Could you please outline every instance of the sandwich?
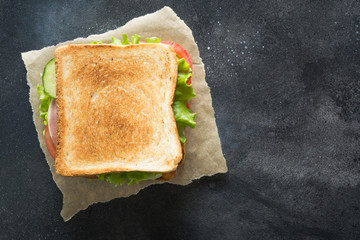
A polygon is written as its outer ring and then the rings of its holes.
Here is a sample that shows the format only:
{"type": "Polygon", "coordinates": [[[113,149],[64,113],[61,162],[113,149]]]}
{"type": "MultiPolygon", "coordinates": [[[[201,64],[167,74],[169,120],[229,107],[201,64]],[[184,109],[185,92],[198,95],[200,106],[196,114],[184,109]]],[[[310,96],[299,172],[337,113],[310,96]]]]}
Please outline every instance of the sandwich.
{"type": "Polygon", "coordinates": [[[150,179],[169,180],[175,176],[177,168],[184,163],[186,139],[183,132],[186,126],[194,128],[196,124],[194,120],[196,114],[190,112],[188,101],[196,96],[191,86],[192,62],[187,52],[175,42],[163,42],[158,38],[148,38],[142,43],[140,36],[134,35],[130,41],[124,33],[122,41],[113,37],[111,43],[93,42],[88,44],[66,45],[56,49],[54,58],[47,63],[42,74],[43,86],[38,85],[38,92],[41,100],[40,109],[40,118],[44,119],[45,128],[44,136],[47,147],[55,162],[56,173],[63,176],[95,178],[116,184],[131,184],[150,179]]]}

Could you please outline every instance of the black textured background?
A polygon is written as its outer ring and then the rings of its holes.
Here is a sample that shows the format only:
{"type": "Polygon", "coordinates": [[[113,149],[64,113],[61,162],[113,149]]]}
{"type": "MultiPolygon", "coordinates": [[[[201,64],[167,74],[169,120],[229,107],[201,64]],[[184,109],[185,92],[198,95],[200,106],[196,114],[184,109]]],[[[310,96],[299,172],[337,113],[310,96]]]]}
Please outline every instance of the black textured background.
{"type": "Polygon", "coordinates": [[[253,1],[115,1],[12,1],[0,0],[0,130],[1,167],[0,182],[0,239],[360,239],[360,233],[360,57],[359,53],[360,35],[360,1],[337,1],[253,1]],[[59,214],[62,206],[62,195],[55,185],[39,145],[32,119],[24,66],[20,53],[79,37],[105,32],[120,26],[132,18],[156,11],[166,5],[170,6],[192,30],[204,62],[223,149],[229,168],[229,173],[201,179],[187,186],[162,185],[149,187],[135,196],[95,205],[81,212],[65,224],[59,214]]]}

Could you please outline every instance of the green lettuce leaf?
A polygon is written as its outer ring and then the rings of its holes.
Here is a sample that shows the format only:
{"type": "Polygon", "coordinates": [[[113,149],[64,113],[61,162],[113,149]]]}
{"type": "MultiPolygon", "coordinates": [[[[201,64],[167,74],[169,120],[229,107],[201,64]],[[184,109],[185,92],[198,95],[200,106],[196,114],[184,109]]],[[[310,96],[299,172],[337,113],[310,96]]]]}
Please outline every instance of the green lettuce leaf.
{"type": "Polygon", "coordinates": [[[196,113],[191,113],[189,109],[186,106],[186,102],[184,101],[179,101],[175,100],[172,107],[173,107],[174,115],[178,131],[179,137],[181,143],[185,143],[186,139],[184,135],[184,131],[186,126],[193,128],[196,126],[196,122],[194,120],[196,113]]]}
{"type": "Polygon", "coordinates": [[[146,43],[160,43],[161,39],[156,37],[150,37],[152,38],[147,38],[145,39],[146,43]]]}
{"type": "Polygon", "coordinates": [[[127,39],[127,34],[122,34],[123,40],[122,45],[130,45],[131,44],[127,39]]]}
{"type": "Polygon", "coordinates": [[[122,44],[121,40],[115,37],[112,37],[112,41],[111,44],[116,45],[122,45],[122,44]]]}
{"type": "Polygon", "coordinates": [[[183,144],[186,142],[186,137],[185,139],[184,131],[186,127],[186,125],[178,124],[180,123],[176,122],[178,133],[180,142],[183,144]]]}
{"type": "Polygon", "coordinates": [[[190,127],[193,128],[196,126],[196,122],[194,120],[196,113],[191,113],[187,107],[186,106],[186,102],[184,101],[174,101],[173,106],[174,116],[177,124],[181,125],[185,125],[190,127]]]}
{"type": "Polygon", "coordinates": [[[102,41],[93,41],[91,42],[89,43],[91,44],[103,44],[102,41]]]}
{"type": "Polygon", "coordinates": [[[185,143],[186,139],[184,135],[184,131],[186,126],[193,128],[196,126],[196,122],[194,120],[196,113],[191,113],[189,109],[185,106],[188,101],[196,96],[191,85],[186,83],[191,76],[192,76],[191,69],[188,63],[183,58],[178,60],[178,68],[177,83],[175,92],[175,96],[173,106],[174,115],[177,126],[179,137],[181,143],[185,143]]]}
{"type": "Polygon", "coordinates": [[[188,79],[192,76],[191,72],[192,72],[190,67],[188,63],[187,64],[184,58],[178,60],[178,68],[177,83],[175,93],[175,100],[181,100],[187,102],[191,99],[197,96],[195,94],[191,85],[186,83],[188,79]]]}
{"type": "Polygon", "coordinates": [[[129,186],[135,183],[139,183],[140,181],[149,180],[154,180],[162,176],[162,174],[161,173],[143,172],[135,171],[131,171],[133,172],[121,172],[117,173],[101,174],[97,175],[98,179],[101,180],[106,180],[107,182],[115,184],[116,187],[119,183],[121,185],[126,182],[129,186]]]}
{"type": "Polygon", "coordinates": [[[40,108],[40,118],[44,119],[44,125],[47,125],[47,115],[51,100],[51,98],[45,91],[44,87],[40,85],[38,85],[37,88],[37,92],[41,101],[40,108]]]}
{"type": "Polygon", "coordinates": [[[142,37],[136,34],[134,34],[131,38],[131,43],[134,44],[139,44],[139,41],[141,38],[142,37]]]}

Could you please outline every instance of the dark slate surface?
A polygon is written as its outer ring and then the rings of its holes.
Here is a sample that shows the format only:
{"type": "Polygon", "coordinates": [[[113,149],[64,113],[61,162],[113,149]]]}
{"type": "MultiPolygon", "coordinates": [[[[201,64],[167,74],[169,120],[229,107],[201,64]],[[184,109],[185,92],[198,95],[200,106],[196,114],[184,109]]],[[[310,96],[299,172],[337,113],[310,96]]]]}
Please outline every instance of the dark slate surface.
{"type": "Polygon", "coordinates": [[[359,43],[360,5],[359,1],[186,1],[90,1],[0,1],[1,32],[0,37],[0,82],[1,171],[0,178],[0,239],[273,239],[360,239],[360,131],[359,127],[360,107],[360,66],[359,43]],[[76,215],[71,221],[64,223],[59,214],[62,206],[62,195],[53,182],[35,133],[28,96],[28,88],[20,52],[38,49],[77,37],[84,37],[116,28],[133,18],[161,9],[166,4],[173,8],[192,30],[205,65],[224,154],[228,161],[229,173],[205,178],[183,187],[170,185],[152,186],[131,197],[92,206],[76,215]]]}

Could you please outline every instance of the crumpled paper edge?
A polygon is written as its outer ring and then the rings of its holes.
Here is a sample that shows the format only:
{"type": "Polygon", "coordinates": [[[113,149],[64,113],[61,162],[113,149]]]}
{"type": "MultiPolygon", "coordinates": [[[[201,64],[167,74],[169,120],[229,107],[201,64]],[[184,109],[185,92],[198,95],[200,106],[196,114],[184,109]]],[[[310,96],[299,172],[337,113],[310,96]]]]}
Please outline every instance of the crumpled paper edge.
{"type": "MultiPolygon", "coordinates": [[[[34,120],[38,119],[40,100],[34,103],[32,101],[36,92],[36,87],[37,83],[32,83],[29,79],[30,74],[33,69],[34,65],[44,66],[49,59],[47,54],[39,54],[45,52],[53,52],[57,47],[71,43],[87,43],[90,41],[109,40],[111,36],[120,37],[118,33],[132,25],[137,25],[138,21],[147,18],[160,18],[165,16],[166,21],[173,21],[174,23],[183,25],[181,29],[184,36],[190,36],[190,39],[171,39],[184,47],[189,53],[193,61],[194,72],[193,81],[194,92],[205,91],[206,99],[208,104],[204,105],[196,98],[191,101],[191,106],[193,111],[198,113],[197,119],[198,125],[195,129],[200,132],[201,123],[198,120],[199,113],[204,108],[212,114],[213,123],[215,130],[216,136],[209,136],[212,142],[215,139],[219,148],[216,154],[222,157],[217,160],[218,168],[209,170],[198,168],[187,169],[184,167],[179,169],[176,177],[169,182],[174,184],[185,185],[204,176],[210,176],[219,173],[223,173],[227,172],[226,160],[223,156],[215,120],[210,91],[205,80],[205,73],[204,66],[199,55],[198,49],[190,29],[176,14],[170,7],[164,7],[156,12],[139,17],[131,20],[123,26],[111,31],[101,34],[95,35],[91,35],[86,38],[76,38],[75,40],[62,43],[55,46],[51,46],[38,50],[22,53],[22,57],[27,70],[28,84],[30,88],[30,96],[29,96],[33,111],[33,119],[38,134],[38,138],[42,149],[45,155],[56,184],[63,194],[63,208],[61,212],[64,221],[68,221],[78,212],[97,202],[106,202],[112,199],[120,197],[127,197],[136,194],[142,189],[150,185],[164,183],[157,181],[152,181],[142,182],[137,185],[127,186],[121,186],[122,193],[113,190],[114,187],[103,181],[95,181],[91,184],[101,188],[104,192],[109,191],[109,186],[114,194],[105,197],[103,193],[97,192],[89,195],[89,188],[83,192],[74,186],[79,186],[79,181],[90,181],[86,179],[76,178],[65,178],[56,174],[54,167],[54,161],[51,157],[47,149],[44,141],[40,141],[43,137],[43,133],[44,126],[38,128],[38,123],[34,120]],[[86,195],[88,199],[75,203],[78,199],[73,199],[74,196],[81,198],[82,194],[86,195]],[[203,78],[205,84],[201,84],[196,81],[197,78],[203,78]],[[37,58],[33,59],[33,54],[38,54],[37,58]],[[69,189],[72,185],[76,189],[69,189]],[[69,194],[74,192],[78,194],[69,194]]],[[[198,145],[198,143],[193,143],[191,139],[191,135],[196,134],[193,129],[186,129],[187,142],[187,146],[198,145]]],[[[189,155],[196,155],[196,148],[191,148],[187,147],[185,166],[187,161],[189,161],[189,155]]],[[[131,35],[139,32],[126,31],[127,35],[131,35]]],[[[142,36],[146,37],[146,31],[142,31],[142,36]]],[[[162,38],[161,33],[155,36],[162,38]]],[[[202,129],[203,133],[208,129],[202,129]]],[[[209,153],[212,153],[212,149],[209,149],[209,153]]]]}

